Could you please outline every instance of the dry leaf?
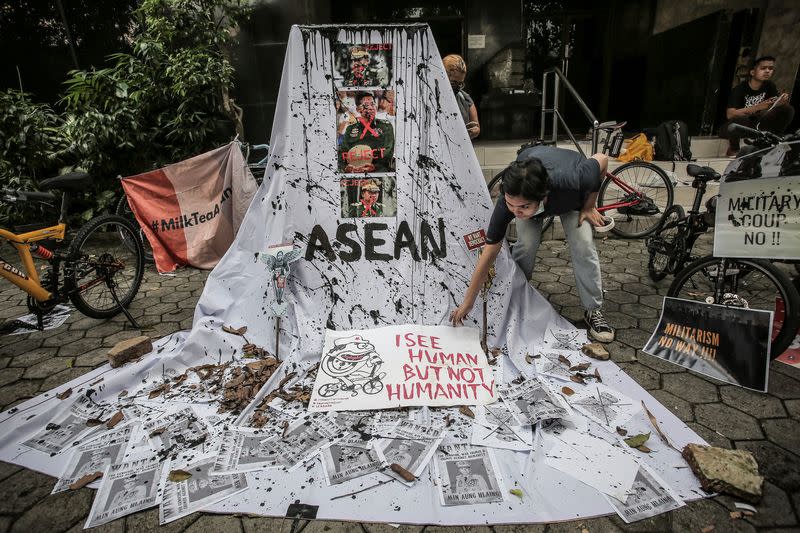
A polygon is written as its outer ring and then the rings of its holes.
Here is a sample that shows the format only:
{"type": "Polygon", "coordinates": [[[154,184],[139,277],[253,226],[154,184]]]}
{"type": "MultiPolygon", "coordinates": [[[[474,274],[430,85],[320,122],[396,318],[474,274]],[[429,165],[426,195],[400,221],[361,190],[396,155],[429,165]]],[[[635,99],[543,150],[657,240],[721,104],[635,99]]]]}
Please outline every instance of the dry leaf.
{"type": "Polygon", "coordinates": [[[118,398],[126,397],[128,395],[128,391],[127,390],[123,390],[118,394],[118,398]]]}
{"type": "Polygon", "coordinates": [[[86,424],[87,427],[94,427],[105,423],[106,422],[98,418],[89,418],[91,419],[87,419],[86,424]]]}
{"type": "Polygon", "coordinates": [[[237,329],[232,327],[223,325],[223,331],[230,334],[242,336],[243,334],[247,332],[247,327],[245,326],[242,327],[237,329]]]}
{"type": "Polygon", "coordinates": [[[166,431],[166,427],[161,427],[152,431],[149,435],[150,438],[160,435],[166,431]]]}
{"type": "Polygon", "coordinates": [[[729,513],[731,519],[740,519],[744,516],[743,515],[741,511],[732,511],[729,513]]]}
{"type": "Polygon", "coordinates": [[[585,362],[577,365],[575,365],[569,368],[570,371],[584,371],[588,369],[591,365],[591,363],[585,362]]]}
{"type": "Polygon", "coordinates": [[[643,409],[651,423],[663,442],[674,449],[675,449],[669,441],[666,436],[661,429],[659,424],[657,420],[653,414],[649,410],[646,406],[642,400],[642,405],[643,409]]]}
{"type": "Polygon", "coordinates": [[[489,351],[493,356],[498,357],[500,354],[501,356],[501,349],[496,347],[495,348],[491,348],[489,351]]]}
{"type": "Polygon", "coordinates": [[[572,375],[571,377],[570,375],[570,380],[576,383],[583,384],[585,384],[585,380],[579,375],[572,375]]]}
{"type": "Polygon", "coordinates": [[[715,530],[715,526],[713,525],[710,525],[706,526],[701,529],[701,533],[710,533],[715,530]]]}
{"type": "Polygon", "coordinates": [[[754,516],[755,513],[750,511],[742,511],[742,514],[747,517],[751,517],[754,516]]]}
{"type": "Polygon", "coordinates": [[[184,481],[192,477],[192,474],[184,470],[176,469],[178,470],[171,470],[168,475],[168,480],[172,482],[179,482],[184,481]]]}
{"type": "Polygon", "coordinates": [[[624,440],[625,443],[632,448],[638,448],[645,444],[650,437],[650,433],[645,434],[638,434],[625,439],[624,440]]]}
{"type": "Polygon", "coordinates": [[[124,416],[123,412],[120,410],[111,417],[106,423],[106,427],[109,429],[113,429],[119,422],[123,420],[124,416]]]}
{"type": "Polygon", "coordinates": [[[602,379],[598,369],[596,368],[595,367],[594,376],[597,381],[597,382],[602,383],[602,379]]]}
{"type": "Polygon", "coordinates": [[[526,363],[531,364],[533,363],[533,356],[530,356],[532,355],[528,353],[525,355],[525,359],[526,363]]]}
{"type": "Polygon", "coordinates": [[[390,465],[390,469],[404,479],[405,481],[412,482],[416,480],[416,477],[410,472],[395,462],[390,465]]]}
{"type": "Polygon", "coordinates": [[[169,383],[165,383],[150,392],[147,399],[152,399],[157,397],[163,393],[167,393],[171,387],[169,383]]]}
{"type": "Polygon", "coordinates": [[[96,472],[85,475],[70,485],[69,484],[69,489],[73,490],[77,490],[84,487],[90,483],[103,476],[103,472],[96,472]]]}
{"type": "Polygon", "coordinates": [[[73,391],[72,388],[69,388],[64,391],[56,395],[56,396],[59,400],[63,400],[67,398],[71,395],[73,391]]]}
{"type": "Polygon", "coordinates": [[[639,446],[637,448],[635,448],[644,453],[650,453],[652,450],[645,445],[644,444],[639,446]]]}
{"type": "Polygon", "coordinates": [[[570,396],[574,394],[574,390],[566,386],[563,386],[561,390],[562,393],[567,396],[570,396]]]}
{"type": "Polygon", "coordinates": [[[474,412],[468,407],[466,406],[460,406],[459,408],[459,412],[470,418],[475,418],[474,412]]]}
{"type": "Polygon", "coordinates": [[[626,436],[628,432],[623,428],[619,426],[616,427],[616,432],[621,436],[626,436]]]}
{"type": "Polygon", "coordinates": [[[568,367],[571,367],[572,365],[569,359],[566,357],[560,354],[558,358],[559,362],[563,363],[564,364],[568,367]]]}
{"type": "Polygon", "coordinates": [[[173,378],[175,383],[173,384],[178,385],[182,383],[182,382],[186,380],[188,376],[186,375],[188,374],[184,373],[180,375],[174,378],[173,378]]]}

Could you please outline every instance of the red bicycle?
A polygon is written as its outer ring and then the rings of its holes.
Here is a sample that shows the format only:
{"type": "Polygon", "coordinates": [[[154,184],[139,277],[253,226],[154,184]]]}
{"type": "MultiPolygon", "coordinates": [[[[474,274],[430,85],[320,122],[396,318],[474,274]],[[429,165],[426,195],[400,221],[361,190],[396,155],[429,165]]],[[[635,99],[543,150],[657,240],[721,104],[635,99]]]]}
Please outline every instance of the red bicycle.
{"type": "MultiPolygon", "coordinates": [[[[674,195],[674,187],[665,171],[656,165],[645,161],[633,161],[622,165],[612,172],[607,172],[599,190],[597,209],[600,213],[613,218],[615,224],[611,232],[623,238],[641,238],[649,235],[659,228],[667,210],[673,205],[674,195]]],[[[493,203],[499,195],[503,176],[501,172],[490,181],[488,186],[493,203]]],[[[554,216],[548,216],[543,219],[543,232],[552,225],[554,216]]],[[[515,228],[510,226],[506,237],[511,243],[516,240],[515,228]]]]}

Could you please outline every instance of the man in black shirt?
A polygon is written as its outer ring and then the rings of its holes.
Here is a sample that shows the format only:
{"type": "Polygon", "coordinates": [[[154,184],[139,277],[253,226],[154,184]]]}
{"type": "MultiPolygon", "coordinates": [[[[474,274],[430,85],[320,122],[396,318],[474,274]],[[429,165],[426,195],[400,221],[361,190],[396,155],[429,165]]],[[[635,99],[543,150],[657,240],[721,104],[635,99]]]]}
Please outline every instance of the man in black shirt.
{"type": "Polygon", "coordinates": [[[758,57],[753,63],[750,72],[750,79],[735,87],[731,92],[726,113],[727,122],[721,127],[720,137],[729,139],[729,146],[726,156],[731,157],[735,156],[739,149],[741,135],[734,131],[729,131],[730,125],[736,123],[752,128],[756,128],[778,134],[782,134],[793,119],[794,109],[789,103],[789,96],[785,93],[780,94],[775,85],[770,79],[774,72],[776,58],[769,56],[758,57]]]}
{"type": "Polygon", "coordinates": [[[590,336],[601,342],[611,342],[614,338],[614,330],[607,323],[602,313],[602,292],[600,264],[593,240],[592,226],[604,226],[603,218],[595,207],[600,185],[608,165],[608,157],[598,153],[587,159],[579,152],[547,146],[535,146],[524,150],[504,172],[502,194],[498,199],[491,217],[486,239],[487,243],[481,254],[462,303],[451,315],[450,319],[454,325],[460,325],[464,317],[469,313],[493,263],[499,252],[509,223],[516,218],[518,239],[511,252],[515,261],[527,278],[531,276],[541,238],[543,218],[547,215],[559,215],[569,244],[576,282],[590,336]]]}

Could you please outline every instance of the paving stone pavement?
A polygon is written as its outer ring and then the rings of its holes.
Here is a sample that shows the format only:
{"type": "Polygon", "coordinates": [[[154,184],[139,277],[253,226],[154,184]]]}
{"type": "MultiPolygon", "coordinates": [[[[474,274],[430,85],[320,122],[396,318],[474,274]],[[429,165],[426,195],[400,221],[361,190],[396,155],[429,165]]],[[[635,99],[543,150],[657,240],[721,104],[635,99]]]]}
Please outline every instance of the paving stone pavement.
{"type": "MultiPolygon", "coordinates": [[[[570,532],[699,532],[713,524],[715,532],[742,531],[798,532],[800,507],[800,370],[776,362],[771,365],[769,394],[755,393],[691,373],[640,352],[657,320],[662,300],[668,289],[670,278],[655,285],[646,274],[647,257],[642,240],[597,239],[602,265],[607,317],[618,330],[618,339],[608,346],[613,360],[662,403],[711,444],[752,451],[767,481],[763,500],[755,516],[741,520],[730,519],[735,500],[722,496],[691,503],[686,508],[627,526],[616,516],[546,525],[451,528],[345,523],[311,521],[304,532],[367,533],[466,531],[473,533],[570,532]]],[[[172,276],[160,276],[149,266],[142,288],[130,310],[143,329],[130,329],[122,315],[106,322],[87,318],[75,312],[63,327],[51,331],[0,337],[0,409],[4,410],[104,364],[107,349],[120,340],[142,334],[157,338],[191,326],[194,307],[202,291],[207,272],[185,269],[172,276]]],[[[54,478],[0,462],[0,532],[80,531],[90,509],[93,493],[89,488],[50,496],[54,478]]],[[[151,509],[92,530],[103,533],[160,531],[201,533],[222,531],[256,533],[296,531],[289,519],[195,514],[159,528],[157,510],[151,509]]],[[[564,241],[552,240],[543,242],[532,282],[564,316],[580,325],[582,314],[569,261],[569,252],[564,241]]],[[[4,283],[0,288],[0,322],[26,314],[25,300],[17,290],[4,283]]],[[[708,248],[708,235],[699,244],[708,248]]]]}

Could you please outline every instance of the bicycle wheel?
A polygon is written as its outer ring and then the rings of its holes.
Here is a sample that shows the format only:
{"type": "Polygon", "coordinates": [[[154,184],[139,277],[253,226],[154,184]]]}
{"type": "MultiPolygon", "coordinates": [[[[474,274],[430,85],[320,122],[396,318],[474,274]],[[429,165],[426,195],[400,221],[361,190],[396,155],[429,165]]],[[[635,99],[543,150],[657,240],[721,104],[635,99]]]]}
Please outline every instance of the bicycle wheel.
{"type": "Polygon", "coordinates": [[[143,252],[137,229],[130,221],[121,216],[108,214],[94,218],[78,232],[68,249],[65,270],[65,279],[71,300],[78,310],[93,318],[109,318],[123,311],[112,295],[112,286],[121,305],[127,307],[136,295],[143,276],[144,267],[143,252]]]}
{"type": "MultiPolygon", "coordinates": [[[[128,202],[127,196],[123,193],[116,206],[115,213],[129,220],[138,231],[139,239],[141,242],[143,248],[144,260],[149,263],[153,263],[154,260],[152,248],[145,234],[141,228],[132,211],[128,202]]],[[[120,236],[125,244],[132,250],[135,248],[135,243],[125,240],[125,235],[121,234],[120,236]]]]}
{"type": "Polygon", "coordinates": [[[600,188],[597,202],[598,208],[619,203],[636,202],[635,204],[608,210],[602,214],[614,217],[615,225],[611,232],[623,238],[641,238],[654,232],[660,225],[667,210],[672,206],[674,197],[674,188],[665,171],[656,165],[641,161],[632,161],[617,168],[612,174],[635,192],[629,192],[607,176],[603,181],[600,188]]]}
{"type": "Polygon", "coordinates": [[[771,357],[776,358],[786,349],[794,338],[800,324],[800,296],[787,275],[768,261],[753,259],[735,259],[706,256],[695,261],[677,274],[668,292],[668,296],[686,299],[717,303],[737,297],[746,302],[748,308],[775,311],[778,296],[783,300],[785,308],[785,319],[780,329],[773,336],[771,348],[771,357]]]}
{"type": "Polygon", "coordinates": [[[648,270],[650,278],[654,281],[662,281],[668,274],[676,272],[686,253],[686,242],[683,232],[683,227],[678,224],[686,216],[683,207],[679,205],[673,205],[666,212],[660,228],[655,235],[648,238],[647,247],[649,253],[648,270]]]}
{"type": "MultiPolygon", "coordinates": [[[[499,173],[489,182],[488,186],[493,206],[494,205],[501,193],[502,178],[503,174],[499,173]]],[[[512,220],[507,229],[506,236],[506,240],[511,244],[515,243],[517,239],[515,220],[512,220]]]]}

